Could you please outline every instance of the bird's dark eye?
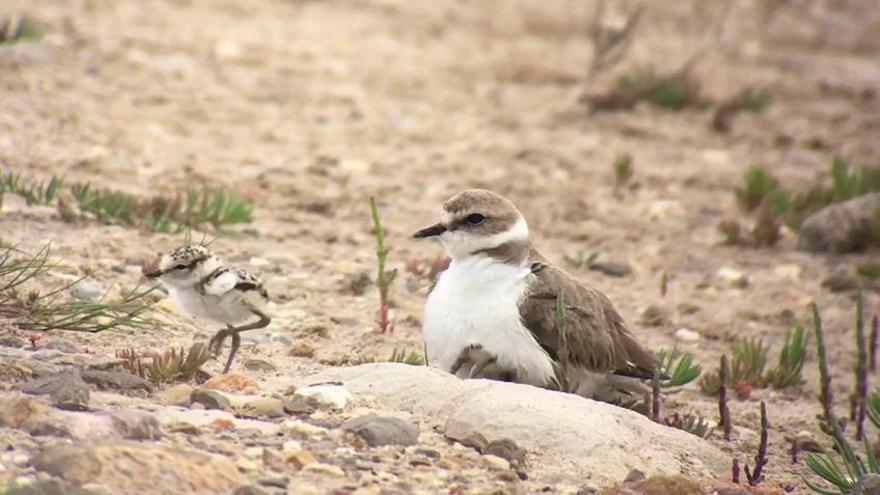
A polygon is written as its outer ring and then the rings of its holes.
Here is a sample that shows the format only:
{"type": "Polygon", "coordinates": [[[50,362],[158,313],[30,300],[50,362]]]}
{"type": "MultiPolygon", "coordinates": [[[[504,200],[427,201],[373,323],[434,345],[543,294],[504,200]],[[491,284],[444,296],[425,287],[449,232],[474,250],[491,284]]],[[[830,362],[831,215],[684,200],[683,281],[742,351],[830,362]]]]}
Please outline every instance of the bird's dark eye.
{"type": "Polygon", "coordinates": [[[186,265],[182,264],[179,264],[174,267],[177,270],[184,270],[188,268],[190,268],[186,265]]]}
{"type": "Polygon", "coordinates": [[[466,219],[467,223],[471,225],[478,225],[482,224],[485,220],[485,216],[481,214],[477,213],[476,213],[469,215],[466,219]]]}

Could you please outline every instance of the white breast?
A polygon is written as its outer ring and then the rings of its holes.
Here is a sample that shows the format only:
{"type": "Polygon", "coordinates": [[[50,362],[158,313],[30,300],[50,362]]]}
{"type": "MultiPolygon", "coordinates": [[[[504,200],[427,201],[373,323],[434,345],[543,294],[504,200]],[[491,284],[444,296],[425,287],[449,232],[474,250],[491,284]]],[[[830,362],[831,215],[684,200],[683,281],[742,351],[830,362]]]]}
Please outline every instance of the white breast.
{"type": "Polygon", "coordinates": [[[195,316],[212,320],[223,323],[234,324],[253,316],[242,296],[238,291],[232,290],[219,295],[207,294],[201,294],[194,288],[188,289],[171,289],[172,296],[176,299],[184,311],[195,316]]]}
{"type": "Polygon", "coordinates": [[[540,386],[548,384],[554,376],[553,366],[548,355],[537,343],[531,333],[523,327],[518,306],[526,288],[527,278],[530,274],[528,267],[518,267],[498,262],[486,257],[471,257],[461,261],[453,261],[449,268],[442,273],[426,303],[423,329],[429,361],[433,365],[449,371],[462,350],[468,345],[479,344],[487,351],[497,356],[499,365],[517,369],[517,381],[540,386]]]}

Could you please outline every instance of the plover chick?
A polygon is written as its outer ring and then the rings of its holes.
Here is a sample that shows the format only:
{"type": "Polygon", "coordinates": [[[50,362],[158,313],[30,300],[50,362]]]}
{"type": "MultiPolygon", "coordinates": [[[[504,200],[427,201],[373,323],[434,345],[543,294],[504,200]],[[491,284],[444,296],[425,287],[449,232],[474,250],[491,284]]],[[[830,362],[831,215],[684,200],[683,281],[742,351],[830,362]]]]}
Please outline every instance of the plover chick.
{"type": "Polygon", "coordinates": [[[474,189],[461,192],[444,203],[440,223],[414,233],[415,238],[438,237],[452,258],[449,268],[440,274],[429,294],[425,308],[423,330],[429,362],[463,378],[495,378],[550,388],[558,388],[590,398],[616,403],[631,394],[648,390],[638,379],[653,378],[656,358],[635,340],[623,319],[606,296],[550,263],[531,247],[526,220],[511,201],[488,190],[474,189]],[[564,303],[564,325],[557,327],[557,301],[560,294],[564,303]]]}
{"type": "Polygon", "coordinates": [[[214,355],[218,355],[226,338],[231,337],[231,351],[222,373],[227,373],[240,346],[240,332],[267,327],[271,320],[265,311],[268,295],[260,280],[255,276],[240,268],[224,266],[219,258],[203,245],[185,245],[160,256],[152,265],[144,265],[144,274],[148,277],[157,279],[165,285],[184,310],[193,315],[226,324],[226,328],[218,331],[210,341],[209,348],[214,355]],[[255,322],[234,326],[251,318],[258,318],[255,322]]]}

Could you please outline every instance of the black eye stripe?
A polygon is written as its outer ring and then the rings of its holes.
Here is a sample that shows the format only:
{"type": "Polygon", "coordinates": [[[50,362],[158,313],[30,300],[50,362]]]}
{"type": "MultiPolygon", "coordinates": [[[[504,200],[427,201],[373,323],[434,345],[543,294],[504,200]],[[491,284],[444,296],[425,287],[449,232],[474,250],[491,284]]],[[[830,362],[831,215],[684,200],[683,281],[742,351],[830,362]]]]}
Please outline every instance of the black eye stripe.
{"type": "Polygon", "coordinates": [[[454,231],[463,228],[478,226],[483,224],[490,220],[490,219],[479,213],[475,213],[463,217],[459,217],[452,221],[447,225],[447,231],[454,231]],[[474,218],[477,223],[473,223],[470,221],[471,217],[476,217],[477,215],[480,219],[474,218]]]}
{"type": "Polygon", "coordinates": [[[469,215],[465,218],[465,222],[470,225],[476,226],[482,224],[486,220],[485,216],[479,213],[474,213],[469,215]]]}

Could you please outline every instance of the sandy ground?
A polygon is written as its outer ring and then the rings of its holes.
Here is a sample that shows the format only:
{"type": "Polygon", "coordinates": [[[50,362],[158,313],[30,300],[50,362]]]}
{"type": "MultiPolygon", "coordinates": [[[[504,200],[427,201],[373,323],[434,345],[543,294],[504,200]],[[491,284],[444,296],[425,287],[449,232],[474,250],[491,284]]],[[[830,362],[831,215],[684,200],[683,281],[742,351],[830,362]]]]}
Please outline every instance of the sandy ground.
{"type": "MultiPolygon", "coordinates": [[[[221,236],[213,245],[224,256],[252,268],[265,279],[275,302],[273,332],[316,346],[314,359],[288,357],[286,348],[245,344],[242,358],[259,357],[278,363],[282,374],[305,374],[329,365],[387,358],[395,346],[421,350],[419,323],[428,280],[404,272],[408,261],[426,262],[443,254],[439,245],[411,240],[408,234],[435,221],[442,200],[467,187],[488,187],[513,199],[528,218],[535,245],[554,262],[581,251],[632,265],[633,274],[619,279],[572,267],[577,277],[599,287],[613,300],[640,339],[654,349],[672,346],[677,328],[695,329],[702,340],[684,346],[708,369],[738,337],[761,336],[776,350],[786,329],[809,322],[807,303],[817,301],[825,317],[839,398],[849,392],[853,361],[853,294],[827,292],[819,283],[835,267],[872,256],[825,256],[796,252],[792,233],[773,249],[722,247],[716,225],[724,218],[740,218],[733,193],[748,165],[762,164],[790,184],[809,184],[825,174],[836,153],[858,164],[874,164],[880,148],[879,14],[870,1],[782,2],[773,13],[756,2],[735,2],[720,35],[693,68],[706,96],[722,100],[748,84],[772,90],[774,102],[764,113],[739,115],[727,136],[710,129],[711,111],[669,112],[641,105],[628,112],[590,114],[577,101],[586,89],[601,90],[622,70],[646,66],[672,71],[703,45],[720,10],[709,2],[650,1],[628,57],[617,70],[584,83],[592,48],[587,33],[594,6],[582,1],[539,2],[499,0],[481,2],[148,0],[133,2],[5,0],[0,13],[27,12],[46,25],[44,42],[0,49],[0,164],[40,178],[55,174],[144,195],[204,184],[232,187],[256,200],[255,221],[221,236]],[[377,293],[351,294],[349,280],[376,267],[367,198],[378,198],[391,249],[390,266],[402,271],[393,289],[395,333],[374,334],[377,293]],[[620,153],[632,154],[636,186],[614,195],[612,163],[620,153]],[[639,313],[650,304],[670,309],[672,321],[658,328],[639,325],[639,313]],[[748,274],[748,288],[733,288],[715,275],[725,266],[748,274]],[[659,294],[662,273],[669,275],[668,294],[659,294]]],[[[136,283],[137,269],[112,271],[128,258],[147,256],[180,244],[182,237],[90,223],[66,225],[54,213],[8,204],[0,223],[3,241],[33,247],[50,238],[58,255],[108,285],[136,283]]],[[[768,485],[799,486],[804,467],[788,462],[789,441],[801,429],[818,434],[815,365],[811,356],[803,389],[781,392],[757,389],[748,401],[734,401],[735,442],[711,441],[746,462],[755,452],[758,400],[768,401],[772,425],[768,485]]],[[[165,315],[163,329],[143,336],[75,336],[87,347],[112,350],[133,342],[160,347],[171,341],[186,343],[213,330],[183,317],[165,315]]],[[[692,387],[667,399],[667,412],[695,410],[715,419],[715,404],[692,387]]],[[[869,293],[866,307],[877,312],[878,297],[869,293]]]]}

